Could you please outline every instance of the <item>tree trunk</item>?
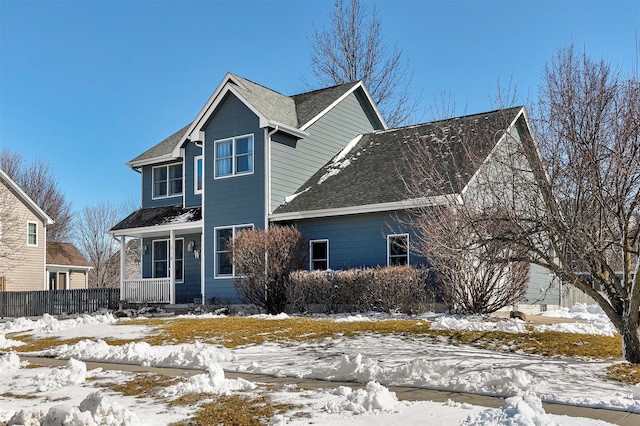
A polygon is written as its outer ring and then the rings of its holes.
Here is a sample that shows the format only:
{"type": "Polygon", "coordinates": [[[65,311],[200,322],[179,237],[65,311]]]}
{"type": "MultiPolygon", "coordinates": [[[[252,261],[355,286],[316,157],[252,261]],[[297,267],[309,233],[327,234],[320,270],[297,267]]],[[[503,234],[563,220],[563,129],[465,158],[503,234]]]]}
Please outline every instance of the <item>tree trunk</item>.
{"type": "Polygon", "coordinates": [[[627,361],[634,364],[640,364],[640,330],[637,323],[631,324],[631,322],[627,322],[625,325],[624,332],[622,333],[623,343],[623,355],[626,360],[627,361]]]}

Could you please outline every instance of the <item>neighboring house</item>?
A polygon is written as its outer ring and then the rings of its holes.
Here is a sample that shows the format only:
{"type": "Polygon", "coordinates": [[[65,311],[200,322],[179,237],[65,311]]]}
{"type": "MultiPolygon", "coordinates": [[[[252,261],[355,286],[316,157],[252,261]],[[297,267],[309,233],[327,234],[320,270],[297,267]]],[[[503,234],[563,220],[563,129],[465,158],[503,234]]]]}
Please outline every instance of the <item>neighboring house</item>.
{"type": "Polygon", "coordinates": [[[46,243],[46,271],[48,279],[48,289],[53,290],[88,289],[88,278],[89,272],[92,268],[86,259],[73,244],[69,243],[51,242],[46,243]]]}
{"type": "MultiPolygon", "coordinates": [[[[110,234],[123,240],[127,237],[142,238],[142,278],[133,280],[122,279],[121,298],[133,302],[159,302],[170,303],[224,301],[236,302],[238,298],[233,285],[234,269],[228,259],[227,241],[244,229],[265,228],[273,224],[295,225],[309,241],[309,269],[339,269],[380,265],[423,264],[427,261],[406,249],[415,235],[401,218],[416,203],[443,205],[449,203],[456,195],[407,200],[402,197],[402,159],[411,140],[429,140],[438,123],[389,130],[362,82],[341,85],[288,97],[232,74],[228,74],[192,122],[129,162],[128,166],[141,173],[142,207],[113,227],[110,234]]],[[[464,117],[458,121],[491,120],[505,133],[529,132],[523,107],[510,110],[464,117]]],[[[558,305],[556,296],[540,291],[549,287],[549,275],[532,267],[529,303],[539,305],[558,305]]],[[[497,143],[493,133],[480,136],[482,153],[487,159],[497,143]]],[[[471,187],[478,170],[467,170],[468,178],[458,190],[464,191],[471,187]]]]}
{"type": "Polygon", "coordinates": [[[46,233],[47,227],[53,224],[53,220],[4,172],[0,169],[0,291],[23,291],[44,290],[48,288],[47,279],[45,273],[46,251],[46,233]]]}

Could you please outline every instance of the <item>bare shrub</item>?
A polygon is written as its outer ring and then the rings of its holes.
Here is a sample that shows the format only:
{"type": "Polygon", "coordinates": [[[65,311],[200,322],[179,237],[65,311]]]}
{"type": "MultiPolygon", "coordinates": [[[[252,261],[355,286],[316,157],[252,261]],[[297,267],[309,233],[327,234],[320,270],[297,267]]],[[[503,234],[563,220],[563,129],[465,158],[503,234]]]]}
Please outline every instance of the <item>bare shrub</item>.
{"type": "Polygon", "coordinates": [[[284,311],[287,304],[287,288],[292,271],[302,268],[305,262],[306,248],[299,231],[291,227],[281,227],[277,226],[264,230],[247,230],[241,232],[229,242],[229,255],[235,269],[234,285],[243,303],[250,303],[263,308],[270,314],[276,314],[284,311]]]}
{"type": "Polygon", "coordinates": [[[427,308],[428,297],[425,288],[425,282],[427,275],[427,270],[414,268],[407,266],[399,267],[385,267],[358,269],[353,269],[342,271],[296,271],[291,274],[291,281],[288,291],[288,297],[294,308],[301,312],[311,311],[312,307],[325,313],[350,312],[365,312],[376,310],[393,313],[397,312],[412,313],[424,312],[427,308]]]}

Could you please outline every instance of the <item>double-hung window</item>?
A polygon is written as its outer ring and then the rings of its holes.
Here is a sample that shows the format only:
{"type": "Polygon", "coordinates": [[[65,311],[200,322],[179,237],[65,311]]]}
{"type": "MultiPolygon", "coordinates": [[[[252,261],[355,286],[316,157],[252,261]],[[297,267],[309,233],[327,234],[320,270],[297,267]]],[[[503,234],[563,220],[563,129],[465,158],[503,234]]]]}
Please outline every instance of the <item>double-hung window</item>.
{"type": "Polygon", "coordinates": [[[253,173],[253,155],[254,147],[253,134],[243,136],[220,140],[215,141],[215,178],[226,177],[253,173]]]}
{"type": "Polygon", "coordinates": [[[407,265],[409,262],[409,252],[408,248],[409,238],[408,234],[401,234],[399,235],[388,235],[387,239],[388,265],[391,266],[407,265]]]}
{"type": "Polygon", "coordinates": [[[38,244],[38,223],[36,222],[29,221],[27,224],[27,245],[30,246],[37,246],[38,244]]]}
{"type": "Polygon", "coordinates": [[[198,194],[202,193],[203,187],[203,156],[195,156],[194,159],[194,194],[198,194]]]}
{"type": "Polygon", "coordinates": [[[239,225],[234,226],[215,228],[215,259],[216,265],[215,269],[216,273],[216,277],[231,277],[235,276],[235,271],[232,263],[229,257],[229,241],[243,231],[253,229],[253,225],[239,225]]]}
{"type": "Polygon", "coordinates": [[[162,198],[174,196],[182,194],[183,182],[183,170],[182,163],[154,167],[152,172],[153,184],[153,198],[162,198]]]}
{"type": "MultiPolygon", "coordinates": [[[[169,240],[155,240],[153,243],[153,278],[164,278],[169,277],[170,266],[169,245],[169,240]]],[[[175,239],[175,264],[176,268],[175,275],[175,280],[181,282],[183,281],[184,260],[183,259],[183,239],[175,239]]]]}
{"type": "Polygon", "coordinates": [[[310,243],[310,270],[327,270],[329,267],[328,244],[328,240],[311,240],[310,243]]]}

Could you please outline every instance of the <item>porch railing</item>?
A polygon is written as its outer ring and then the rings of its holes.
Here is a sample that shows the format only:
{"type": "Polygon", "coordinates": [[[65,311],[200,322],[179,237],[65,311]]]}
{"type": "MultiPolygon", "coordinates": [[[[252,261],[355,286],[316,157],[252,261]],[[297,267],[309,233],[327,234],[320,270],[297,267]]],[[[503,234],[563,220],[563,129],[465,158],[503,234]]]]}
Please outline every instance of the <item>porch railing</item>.
{"type": "Polygon", "coordinates": [[[131,303],[171,303],[171,282],[169,278],[152,278],[148,279],[124,280],[123,287],[121,293],[121,299],[131,303]]]}

